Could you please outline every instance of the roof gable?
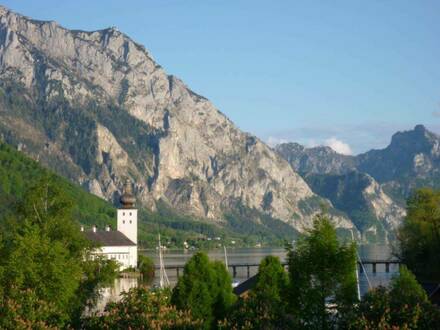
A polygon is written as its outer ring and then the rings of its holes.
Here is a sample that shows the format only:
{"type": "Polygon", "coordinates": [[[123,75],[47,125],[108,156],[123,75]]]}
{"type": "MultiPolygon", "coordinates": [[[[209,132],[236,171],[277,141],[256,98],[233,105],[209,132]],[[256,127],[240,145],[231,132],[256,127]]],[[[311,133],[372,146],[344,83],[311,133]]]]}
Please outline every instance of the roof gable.
{"type": "Polygon", "coordinates": [[[89,231],[84,232],[85,237],[91,241],[95,242],[102,246],[136,246],[136,244],[129,239],[122,233],[118,231],[95,231],[97,232],[89,231]]]}

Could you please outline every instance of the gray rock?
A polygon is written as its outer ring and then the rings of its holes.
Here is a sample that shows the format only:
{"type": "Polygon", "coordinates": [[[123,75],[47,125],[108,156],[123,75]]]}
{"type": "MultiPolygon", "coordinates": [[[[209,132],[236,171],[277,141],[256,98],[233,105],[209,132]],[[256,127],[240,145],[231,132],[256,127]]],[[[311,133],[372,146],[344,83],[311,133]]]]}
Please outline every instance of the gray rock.
{"type": "MultiPolygon", "coordinates": [[[[314,204],[306,209],[300,206],[317,197],[285,160],[256,137],[242,132],[205,98],[193,92],[179,79],[166,73],[145,48],[114,28],[91,32],[67,30],[54,22],[35,21],[0,7],[0,79],[3,95],[0,131],[14,140],[25,144],[29,154],[40,159],[46,165],[86,187],[92,192],[109,200],[116,201],[126,175],[136,182],[135,192],[142,205],[154,209],[159,199],[184,213],[222,223],[224,214],[238,203],[291,224],[299,231],[311,224],[311,220],[319,208],[314,204]],[[11,97],[19,99],[21,103],[11,102],[11,97]],[[43,147],[47,142],[52,146],[50,150],[43,147]]],[[[335,219],[340,226],[350,228],[353,224],[342,215],[335,219]]]]}

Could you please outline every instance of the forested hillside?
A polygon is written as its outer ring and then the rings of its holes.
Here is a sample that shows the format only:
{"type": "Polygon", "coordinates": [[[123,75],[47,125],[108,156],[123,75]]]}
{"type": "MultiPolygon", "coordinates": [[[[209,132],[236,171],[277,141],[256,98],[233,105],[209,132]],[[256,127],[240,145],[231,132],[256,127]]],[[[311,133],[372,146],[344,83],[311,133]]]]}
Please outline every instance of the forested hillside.
{"type": "MultiPolygon", "coordinates": [[[[280,221],[275,220],[268,216],[264,217],[262,223],[256,223],[248,219],[252,218],[254,211],[249,209],[242,209],[236,213],[228,215],[229,223],[224,227],[177,213],[163,204],[159,204],[156,213],[140,208],[139,239],[141,246],[153,248],[156,244],[156,239],[158,232],[162,234],[164,242],[171,247],[182,247],[185,240],[192,245],[199,247],[221,244],[230,245],[232,240],[237,245],[252,245],[257,243],[282,245],[284,241],[289,241],[296,237],[297,232],[290,226],[280,221]],[[222,241],[213,240],[218,236],[222,241]]],[[[111,204],[100,198],[93,195],[66,179],[55,174],[5,143],[0,143],[0,219],[14,216],[14,209],[26,190],[48,179],[53,180],[74,204],[74,219],[87,226],[95,224],[102,228],[108,223],[115,229],[116,223],[116,214],[115,209],[111,204]]]]}
{"type": "Polygon", "coordinates": [[[14,210],[18,201],[22,198],[25,191],[46,178],[53,180],[72,201],[74,204],[74,212],[73,217],[78,221],[87,225],[96,224],[102,226],[106,224],[115,224],[115,208],[105,201],[85,191],[64,178],[54,174],[40,165],[35,161],[29,158],[5,143],[0,143],[0,215],[2,218],[8,216],[13,216],[14,210]]]}

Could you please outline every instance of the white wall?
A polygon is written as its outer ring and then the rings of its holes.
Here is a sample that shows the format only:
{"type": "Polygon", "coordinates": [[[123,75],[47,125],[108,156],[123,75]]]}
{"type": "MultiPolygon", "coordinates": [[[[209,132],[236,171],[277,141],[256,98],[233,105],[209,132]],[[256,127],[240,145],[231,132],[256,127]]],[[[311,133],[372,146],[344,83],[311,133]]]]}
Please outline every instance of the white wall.
{"type": "Polygon", "coordinates": [[[121,232],[134,243],[137,244],[137,209],[117,209],[117,230],[121,232]]]}
{"type": "Polygon", "coordinates": [[[119,271],[125,269],[129,267],[137,268],[137,246],[103,246],[93,252],[93,254],[102,256],[108,259],[112,259],[118,262],[120,265],[119,271]]]}

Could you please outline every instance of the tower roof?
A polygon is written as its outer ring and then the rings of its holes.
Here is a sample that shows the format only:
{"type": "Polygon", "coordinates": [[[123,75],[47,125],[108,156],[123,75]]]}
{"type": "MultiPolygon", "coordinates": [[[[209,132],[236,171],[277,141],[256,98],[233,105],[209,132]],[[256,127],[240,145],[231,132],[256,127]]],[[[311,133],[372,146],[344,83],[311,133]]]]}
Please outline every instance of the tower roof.
{"type": "Polygon", "coordinates": [[[132,185],[129,179],[127,179],[124,185],[123,192],[120,198],[120,202],[122,206],[122,208],[130,209],[135,207],[136,198],[135,197],[132,191],[132,185]]]}

